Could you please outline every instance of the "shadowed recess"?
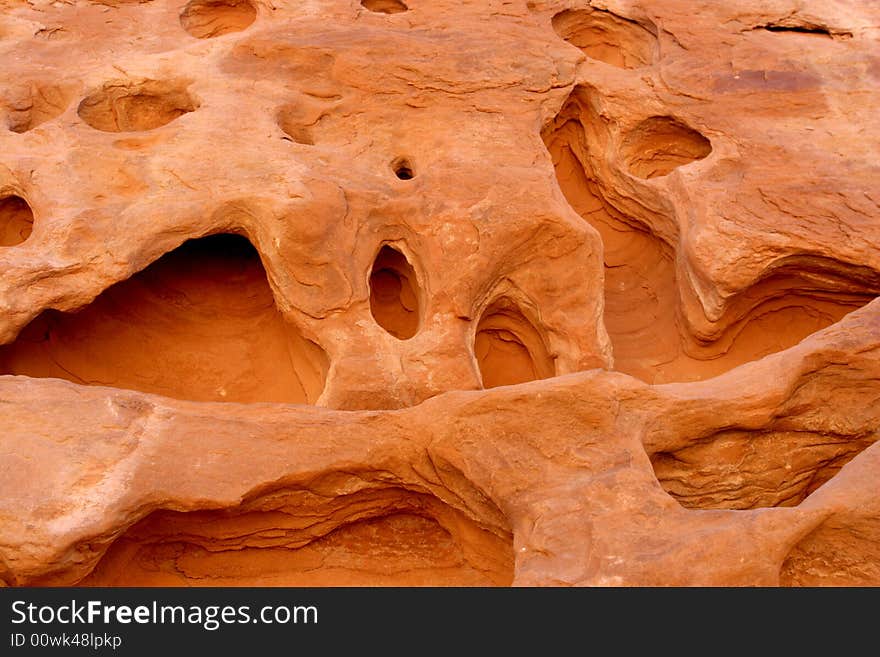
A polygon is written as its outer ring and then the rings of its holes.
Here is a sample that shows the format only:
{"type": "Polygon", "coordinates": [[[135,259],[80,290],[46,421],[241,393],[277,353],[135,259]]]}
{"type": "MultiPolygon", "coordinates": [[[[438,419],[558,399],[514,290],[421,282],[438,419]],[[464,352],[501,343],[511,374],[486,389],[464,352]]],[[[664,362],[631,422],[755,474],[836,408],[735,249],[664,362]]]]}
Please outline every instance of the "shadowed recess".
{"type": "Polygon", "coordinates": [[[408,6],[401,0],[361,0],[361,5],[372,12],[389,14],[406,12],[408,10],[408,6]]]}
{"type": "Polygon", "coordinates": [[[513,579],[512,535],[505,529],[489,530],[432,495],[398,488],[385,488],[326,498],[300,491],[277,492],[228,511],[154,512],[117,538],[92,572],[80,584],[86,586],[509,586],[513,579]]]}
{"type": "Polygon", "coordinates": [[[662,452],[651,455],[652,464],[661,486],[684,507],[694,509],[747,509],[797,505],[838,473],[842,467],[875,442],[877,435],[851,436],[817,432],[773,430],[761,431],[728,430],[716,433],[694,444],[672,452],[662,452]]]}
{"type": "Polygon", "coordinates": [[[513,300],[503,297],[488,306],[478,322],[475,339],[474,350],[481,374],[484,388],[490,388],[552,377],[555,373],[555,365],[537,328],[527,319],[513,300]]]}
{"type": "Polygon", "coordinates": [[[824,25],[799,19],[793,16],[789,16],[781,21],[761,24],[750,28],[751,31],[765,31],[773,33],[777,33],[797,35],[811,37],[818,37],[834,39],[849,39],[853,37],[852,32],[846,30],[834,29],[824,25]]]}
{"type": "Polygon", "coordinates": [[[617,67],[631,69],[654,64],[657,47],[656,27],[650,21],[643,24],[620,16],[609,11],[589,8],[588,9],[566,10],[555,15],[552,20],[552,27],[560,37],[578,48],[588,57],[617,67]]]}
{"type": "Polygon", "coordinates": [[[278,125],[287,136],[295,142],[304,145],[315,145],[314,128],[323,115],[311,116],[311,108],[294,103],[290,103],[280,108],[276,116],[278,125]]]}
{"type": "Polygon", "coordinates": [[[33,213],[29,205],[22,197],[15,195],[11,195],[0,198],[0,247],[16,246],[25,242],[32,233],[34,218],[33,213]]]}
{"type": "Polygon", "coordinates": [[[369,280],[370,292],[370,305],[372,314],[377,323],[390,334],[401,340],[412,338],[418,332],[421,310],[421,293],[415,272],[412,266],[403,254],[387,245],[381,248],[374,262],[369,280]]]}
{"type": "Polygon", "coordinates": [[[709,140],[698,132],[673,117],[652,117],[642,122],[624,138],[621,148],[621,154],[630,172],[638,177],[648,179],[667,175],[679,167],[707,157],[713,151],[709,140]]]}
{"type": "Polygon", "coordinates": [[[780,582],[781,586],[804,587],[834,586],[861,587],[880,587],[880,519],[854,510],[837,513],[827,520],[793,547],[784,560],[780,572],[780,582]]]}
{"type": "MultiPolygon", "coordinates": [[[[716,335],[692,335],[684,318],[675,263],[675,247],[655,234],[651,224],[662,219],[647,213],[643,206],[619,194],[622,163],[614,160],[608,121],[600,115],[596,93],[585,87],[576,87],[558,115],[541,132],[551,157],[559,186],[572,208],[600,234],[603,244],[605,295],[604,322],[613,346],[615,368],[650,383],[693,381],[714,377],[737,366],[787,348],[839,320],[875,297],[867,291],[879,284],[874,274],[820,258],[793,258],[779,264],[760,281],[729,302],[729,309],[716,335]]],[[[628,151],[639,171],[655,172],[682,161],[659,146],[671,143],[666,136],[643,151],[628,151]]],[[[676,127],[666,134],[679,134],[676,127]]]]}
{"type": "Polygon", "coordinates": [[[78,106],[78,114],[83,121],[93,128],[107,132],[147,131],[164,126],[186,113],[194,111],[199,106],[188,92],[186,83],[179,81],[144,80],[139,82],[125,81],[109,81],[83,99],[78,106]]]}
{"type": "Polygon", "coordinates": [[[259,255],[246,238],[224,234],[189,241],[132,277],[109,288],[87,306],[75,312],[44,311],[23,330],[14,343],[0,347],[0,373],[59,378],[82,384],[127,388],[182,399],[210,401],[314,403],[323,389],[328,363],[323,350],[285,321],[277,309],[259,255]]]}
{"type": "Polygon", "coordinates": [[[390,166],[399,180],[411,180],[415,175],[414,167],[408,159],[403,157],[395,159],[390,166]]]}
{"type": "Polygon", "coordinates": [[[255,21],[257,14],[255,6],[248,0],[193,0],[185,6],[180,15],[180,23],[184,30],[194,37],[202,39],[217,37],[225,34],[242,31],[248,27],[255,21]]]}

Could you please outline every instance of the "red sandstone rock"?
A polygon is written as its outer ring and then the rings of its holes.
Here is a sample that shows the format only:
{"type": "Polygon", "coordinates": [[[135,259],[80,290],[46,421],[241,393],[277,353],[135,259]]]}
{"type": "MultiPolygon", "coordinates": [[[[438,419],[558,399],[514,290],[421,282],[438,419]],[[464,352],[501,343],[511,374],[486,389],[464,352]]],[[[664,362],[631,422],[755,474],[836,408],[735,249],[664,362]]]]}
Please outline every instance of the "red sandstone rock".
{"type": "Polygon", "coordinates": [[[880,451],[880,214],[878,9],[856,2],[531,1],[332,0],[291,4],[242,0],[5,1],[0,1],[0,369],[0,578],[5,584],[802,585],[880,585],[880,451]]]}

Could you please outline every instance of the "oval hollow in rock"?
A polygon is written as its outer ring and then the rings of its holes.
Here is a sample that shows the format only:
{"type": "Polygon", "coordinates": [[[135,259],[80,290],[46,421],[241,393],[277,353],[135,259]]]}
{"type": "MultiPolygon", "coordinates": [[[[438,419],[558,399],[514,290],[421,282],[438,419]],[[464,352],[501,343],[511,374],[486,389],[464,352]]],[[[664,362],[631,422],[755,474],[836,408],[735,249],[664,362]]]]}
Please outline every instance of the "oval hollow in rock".
{"type": "Polygon", "coordinates": [[[668,117],[652,117],[642,122],[624,138],[621,148],[621,154],[631,174],[641,178],[648,179],[668,175],[676,168],[707,157],[712,151],[711,142],[701,134],[678,120],[668,117]]]}
{"type": "Polygon", "coordinates": [[[481,374],[484,388],[511,385],[555,376],[555,366],[539,331],[523,314],[515,302],[510,299],[503,297],[490,304],[483,313],[477,327],[474,349],[481,374]]]}
{"type": "Polygon", "coordinates": [[[255,6],[248,0],[193,0],[185,6],[180,15],[180,23],[184,30],[194,37],[202,39],[218,37],[225,34],[242,31],[248,27],[255,21],[257,14],[255,6]]]}
{"type": "Polygon", "coordinates": [[[390,334],[401,340],[412,338],[418,331],[420,323],[422,302],[416,272],[403,253],[385,244],[380,250],[374,261],[369,281],[370,293],[370,305],[372,314],[377,323],[390,334]]]}
{"type": "Polygon", "coordinates": [[[408,10],[408,6],[401,0],[361,0],[361,5],[370,11],[378,13],[387,13],[385,14],[401,13],[408,10]]]}
{"type": "Polygon", "coordinates": [[[28,203],[22,197],[15,195],[11,195],[0,198],[0,247],[16,246],[26,241],[32,232],[34,219],[33,213],[28,203]]]}
{"type": "Polygon", "coordinates": [[[570,10],[557,13],[552,20],[552,25],[557,34],[565,40],[578,48],[588,57],[617,67],[632,69],[653,64],[657,47],[656,27],[652,24],[646,25],[617,15],[609,11],[594,9],[570,10]]]}
{"type": "Polygon", "coordinates": [[[146,131],[161,127],[173,121],[182,115],[197,109],[198,103],[191,97],[186,88],[186,83],[179,81],[145,80],[140,82],[124,81],[110,81],[95,90],[80,102],[77,112],[83,121],[93,128],[107,132],[146,131]]]}
{"type": "Polygon", "coordinates": [[[130,278],[111,286],[88,305],[75,312],[45,311],[24,328],[14,342],[0,347],[0,373],[69,380],[79,384],[117,387],[194,401],[314,403],[322,392],[329,363],[323,350],[286,321],[277,308],[259,254],[245,237],[223,234],[188,241],[130,278]]]}

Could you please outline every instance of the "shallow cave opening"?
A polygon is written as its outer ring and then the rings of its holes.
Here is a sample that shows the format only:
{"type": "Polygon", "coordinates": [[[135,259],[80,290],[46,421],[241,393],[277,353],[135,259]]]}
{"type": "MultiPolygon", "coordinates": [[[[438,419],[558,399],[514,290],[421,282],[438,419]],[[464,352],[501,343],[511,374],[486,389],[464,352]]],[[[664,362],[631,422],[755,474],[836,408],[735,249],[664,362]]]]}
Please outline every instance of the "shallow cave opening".
{"type": "Polygon", "coordinates": [[[725,429],[704,439],[671,452],[660,452],[649,455],[660,486],[686,509],[747,509],[797,506],[832,478],[849,462],[876,442],[876,434],[838,435],[828,432],[768,428],[761,430],[725,429]]]}
{"type": "Polygon", "coordinates": [[[474,351],[480,371],[484,388],[511,385],[554,376],[555,366],[539,331],[525,316],[514,301],[502,297],[489,305],[483,313],[478,323],[475,338],[474,351]]]}
{"type": "Polygon", "coordinates": [[[33,230],[34,216],[32,209],[25,199],[15,194],[0,198],[0,247],[16,246],[26,241],[30,236],[33,230]]]}
{"type": "Polygon", "coordinates": [[[385,245],[381,248],[374,261],[369,280],[371,312],[377,323],[385,330],[396,338],[403,340],[411,338],[418,332],[421,318],[421,292],[414,268],[403,254],[389,245],[385,245]]]}
{"type": "Polygon", "coordinates": [[[318,345],[302,336],[278,311],[259,255],[249,240],[238,235],[222,234],[189,240],[128,279],[109,287],[88,305],[74,312],[45,311],[22,330],[14,342],[0,347],[0,373],[66,379],[80,384],[118,387],[196,401],[210,401],[314,403],[322,391],[328,365],[325,353],[318,345]]]}
{"type": "Polygon", "coordinates": [[[485,527],[432,495],[394,487],[334,497],[332,501],[305,496],[299,491],[279,491],[232,509],[182,512],[156,510],[116,538],[94,569],[77,584],[83,586],[507,586],[513,581],[513,547],[509,527],[485,527]]]}

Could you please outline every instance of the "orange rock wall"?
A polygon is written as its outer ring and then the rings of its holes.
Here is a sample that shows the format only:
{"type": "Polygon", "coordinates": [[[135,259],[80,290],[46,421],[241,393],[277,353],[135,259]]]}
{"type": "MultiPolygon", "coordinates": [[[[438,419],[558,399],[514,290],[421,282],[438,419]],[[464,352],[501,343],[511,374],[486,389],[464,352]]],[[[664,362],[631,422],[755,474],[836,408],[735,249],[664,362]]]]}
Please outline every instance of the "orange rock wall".
{"type": "Polygon", "coordinates": [[[13,585],[880,585],[880,447],[880,118],[880,9],[856,0],[716,3],[708,0],[303,0],[0,0],[0,582],[13,585]]]}

